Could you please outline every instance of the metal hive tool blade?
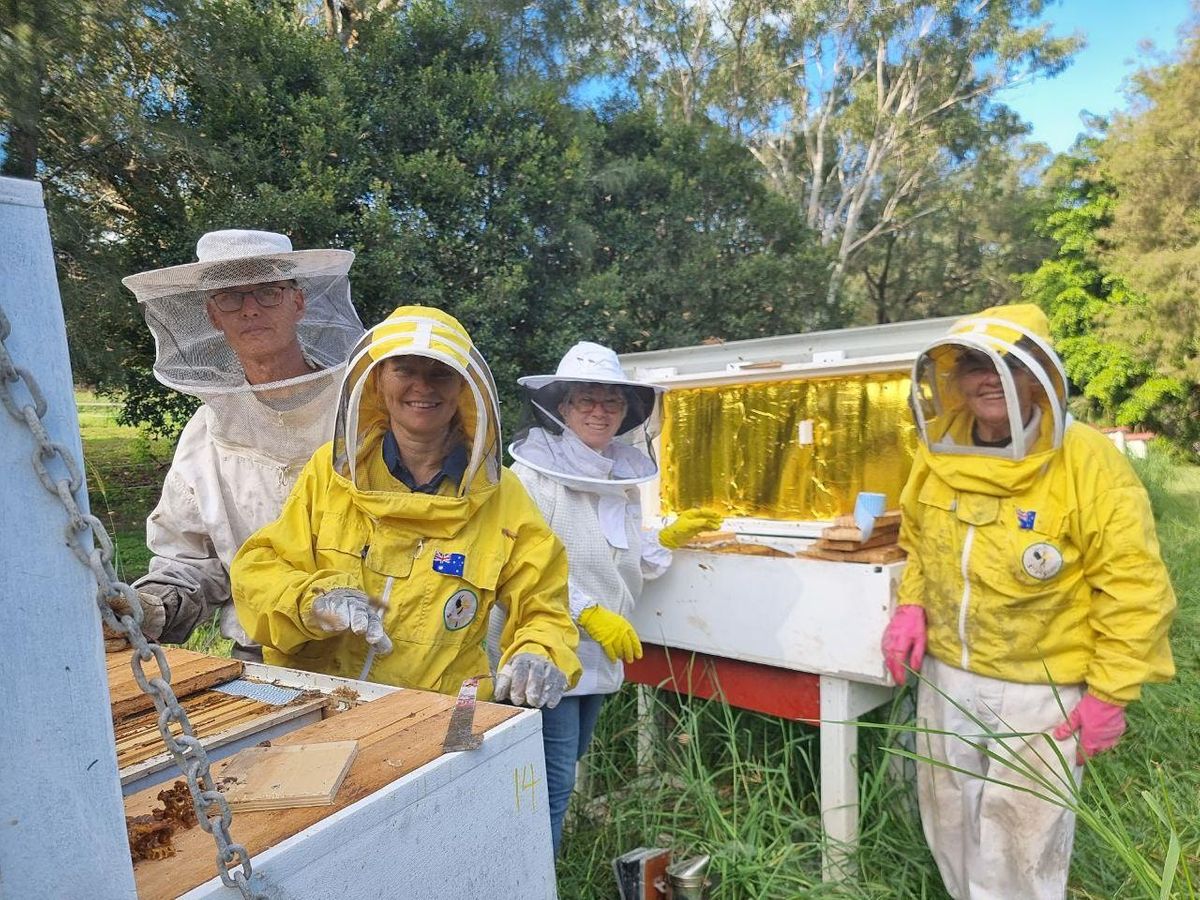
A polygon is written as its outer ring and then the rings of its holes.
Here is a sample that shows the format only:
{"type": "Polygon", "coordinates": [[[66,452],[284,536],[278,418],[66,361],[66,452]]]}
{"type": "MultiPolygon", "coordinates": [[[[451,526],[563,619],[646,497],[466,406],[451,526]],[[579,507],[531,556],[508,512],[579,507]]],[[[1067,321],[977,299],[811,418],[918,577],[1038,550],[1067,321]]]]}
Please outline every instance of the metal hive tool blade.
{"type": "Polygon", "coordinates": [[[452,752],[478,749],[482,743],[482,738],[473,734],[473,722],[479,678],[474,676],[463,681],[454,707],[451,714],[450,722],[442,748],[443,752],[452,752]]]}

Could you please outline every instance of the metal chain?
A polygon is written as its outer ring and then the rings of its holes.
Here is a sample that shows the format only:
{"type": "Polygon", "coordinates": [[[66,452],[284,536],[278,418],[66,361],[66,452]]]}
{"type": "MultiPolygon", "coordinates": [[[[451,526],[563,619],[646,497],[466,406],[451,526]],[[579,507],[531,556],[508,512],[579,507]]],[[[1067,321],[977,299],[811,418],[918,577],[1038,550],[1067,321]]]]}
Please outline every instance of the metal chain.
{"type": "Polygon", "coordinates": [[[208,756],[170,685],[171,672],[162,646],[148,641],[141,630],[142,610],[133,587],[119,580],[112,564],[113,543],[99,518],[83,513],[73,497],[84,485],[80,467],[67,446],[52,441],[42,421],[49,407],[35,377],[28,369],[15,365],[4,342],[12,332],[9,319],[0,306],[0,400],[13,418],[27,427],[37,444],[31,461],[35,472],[48,491],[59,499],[67,514],[66,539],[71,551],[91,572],[97,586],[97,602],[104,625],[127,638],[134,651],[131,662],[134,678],[158,710],[158,727],[163,740],[186,778],[200,826],[214,837],[218,875],[226,886],[237,888],[247,900],[268,900],[269,895],[251,884],[252,868],[246,847],[233,842],[229,832],[232,813],[223,794],[217,791],[211,775],[208,756]],[[23,383],[32,402],[19,406],[11,388],[23,383]],[[49,468],[56,460],[66,472],[66,478],[54,478],[49,468]],[[148,677],[142,665],[154,659],[159,674],[148,677]],[[90,532],[94,546],[89,550],[84,536],[90,532]],[[178,737],[172,732],[172,724],[182,732],[178,737]]]}

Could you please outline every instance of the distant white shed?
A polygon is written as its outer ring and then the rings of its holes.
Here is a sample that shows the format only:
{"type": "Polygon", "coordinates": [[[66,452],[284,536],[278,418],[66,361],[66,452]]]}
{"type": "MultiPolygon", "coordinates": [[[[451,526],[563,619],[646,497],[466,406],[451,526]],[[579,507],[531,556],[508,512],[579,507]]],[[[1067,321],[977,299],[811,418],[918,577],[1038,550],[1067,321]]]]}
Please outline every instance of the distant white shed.
{"type": "Polygon", "coordinates": [[[1156,433],[1148,431],[1134,431],[1126,426],[1099,428],[1123,453],[1136,458],[1146,458],[1150,441],[1156,437],[1156,433]]]}

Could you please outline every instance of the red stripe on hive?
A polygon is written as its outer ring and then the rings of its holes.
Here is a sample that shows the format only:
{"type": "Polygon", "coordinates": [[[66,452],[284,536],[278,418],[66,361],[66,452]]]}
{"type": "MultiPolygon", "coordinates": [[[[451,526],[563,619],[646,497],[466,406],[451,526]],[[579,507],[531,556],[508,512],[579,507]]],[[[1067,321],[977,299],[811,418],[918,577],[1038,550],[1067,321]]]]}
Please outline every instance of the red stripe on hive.
{"type": "Polygon", "coordinates": [[[627,681],[706,699],[717,698],[735,707],[817,725],[820,715],[820,679],[818,675],[656,645],[643,643],[643,659],[625,665],[625,676],[627,681]]]}

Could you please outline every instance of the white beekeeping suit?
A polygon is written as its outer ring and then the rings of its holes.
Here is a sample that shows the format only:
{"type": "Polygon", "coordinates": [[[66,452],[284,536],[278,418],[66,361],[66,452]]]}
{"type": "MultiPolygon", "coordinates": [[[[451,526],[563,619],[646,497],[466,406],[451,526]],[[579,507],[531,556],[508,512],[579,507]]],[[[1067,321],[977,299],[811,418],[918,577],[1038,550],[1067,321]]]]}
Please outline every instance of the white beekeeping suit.
{"type": "MultiPolygon", "coordinates": [[[[240,545],[255,531],[276,519],[304,463],[332,435],[340,383],[349,351],[363,330],[350,298],[348,272],[354,253],[342,250],[293,251],[288,237],[268,232],[233,230],[206,233],[197,244],[198,262],[129,276],[123,282],[137,297],[156,342],[155,376],[165,385],[199,398],[203,403],[183,429],[159,502],[147,521],[147,544],[152,554],[148,574],[135,584],[143,605],[148,637],[182,643],[197,625],[219,610],[221,634],[235,641],[235,655],[255,657],[259,652],[239,624],[230,599],[229,567],[240,545]],[[303,374],[263,383],[249,383],[242,359],[210,315],[210,305],[221,290],[240,287],[245,294],[264,284],[289,284],[288,303],[299,293],[300,320],[288,322],[303,358],[303,374]]],[[[260,303],[256,295],[243,298],[243,304],[260,303]]]]}

